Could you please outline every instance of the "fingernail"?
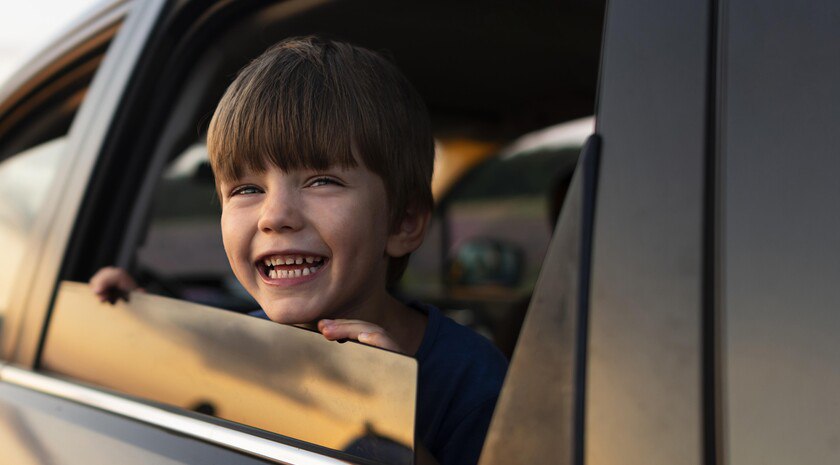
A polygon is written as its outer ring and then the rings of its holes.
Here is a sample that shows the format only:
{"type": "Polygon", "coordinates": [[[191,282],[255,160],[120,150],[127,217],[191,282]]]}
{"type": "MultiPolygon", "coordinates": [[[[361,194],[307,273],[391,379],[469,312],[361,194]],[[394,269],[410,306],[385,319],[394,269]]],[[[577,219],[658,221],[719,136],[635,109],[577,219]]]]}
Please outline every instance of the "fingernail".
{"type": "Polygon", "coordinates": [[[361,342],[366,342],[369,338],[371,333],[363,332],[358,334],[358,340],[361,342]]]}
{"type": "Polygon", "coordinates": [[[324,319],[320,322],[325,326],[332,326],[333,324],[333,320],[325,319],[324,319]]]}

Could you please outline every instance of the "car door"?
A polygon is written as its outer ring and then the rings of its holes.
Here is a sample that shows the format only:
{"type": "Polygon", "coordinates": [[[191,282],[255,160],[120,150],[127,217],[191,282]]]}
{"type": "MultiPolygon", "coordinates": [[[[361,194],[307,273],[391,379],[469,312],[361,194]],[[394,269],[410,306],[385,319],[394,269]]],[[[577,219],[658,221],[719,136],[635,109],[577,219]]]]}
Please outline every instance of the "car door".
{"type": "Polygon", "coordinates": [[[746,0],[692,2],[611,0],[607,10],[595,134],[585,148],[530,307],[482,458],[482,463],[588,463],[681,464],[836,463],[838,459],[838,338],[840,297],[835,284],[840,273],[837,158],[838,99],[840,14],[835,2],[753,2],[746,0]]]}

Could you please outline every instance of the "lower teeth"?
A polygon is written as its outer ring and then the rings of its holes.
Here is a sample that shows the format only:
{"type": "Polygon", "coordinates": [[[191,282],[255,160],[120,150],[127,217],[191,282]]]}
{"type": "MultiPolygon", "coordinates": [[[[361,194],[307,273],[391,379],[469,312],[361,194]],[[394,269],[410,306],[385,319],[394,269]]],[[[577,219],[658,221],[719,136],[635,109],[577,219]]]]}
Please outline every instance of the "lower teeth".
{"type": "Polygon", "coordinates": [[[268,271],[268,277],[272,279],[281,279],[294,278],[303,276],[307,276],[316,272],[318,267],[308,267],[308,268],[289,270],[280,270],[272,269],[268,271]]]}

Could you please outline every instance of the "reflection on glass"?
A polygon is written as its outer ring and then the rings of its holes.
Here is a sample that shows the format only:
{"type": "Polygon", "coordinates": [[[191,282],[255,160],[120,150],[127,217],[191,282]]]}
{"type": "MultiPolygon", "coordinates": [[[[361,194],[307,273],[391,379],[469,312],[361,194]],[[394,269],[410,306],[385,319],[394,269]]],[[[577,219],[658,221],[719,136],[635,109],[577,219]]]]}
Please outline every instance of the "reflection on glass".
{"type": "Polygon", "coordinates": [[[340,344],[325,340],[319,333],[154,295],[132,294],[130,304],[101,305],[86,285],[64,282],[58,294],[42,360],[42,368],[128,394],[208,414],[383,463],[410,464],[413,459],[417,366],[416,359],[355,343],[340,344]]]}
{"type": "Polygon", "coordinates": [[[57,166],[61,159],[60,154],[66,143],[66,138],[62,137],[42,144],[15,155],[0,164],[0,265],[0,323],[8,305],[15,277],[24,257],[27,241],[35,218],[51,185],[57,166]]]}

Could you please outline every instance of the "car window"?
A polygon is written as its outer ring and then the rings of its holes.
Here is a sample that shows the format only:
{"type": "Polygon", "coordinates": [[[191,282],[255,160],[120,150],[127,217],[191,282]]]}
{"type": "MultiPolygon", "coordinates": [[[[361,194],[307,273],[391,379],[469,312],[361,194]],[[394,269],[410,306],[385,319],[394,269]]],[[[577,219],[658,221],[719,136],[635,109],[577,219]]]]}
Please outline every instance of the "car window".
{"type": "MultiPolygon", "coordinates": [[[[80,260],[62,269],[62,286],[55,301],[41,359],[42,368],[66,377],[174,407],[189,415],[200,412],[210,421],[221,419],[286,435],[335,450],[348,450],[348,444],[323,443],[311,432],[323,426],[318,415],[300,416],[294,432],[267,424],[271,419],[245,413],[254,408],[235,386],[249,384],[248,391],[265,397],[276,386],[271,363],[264,360],[270,351],[276,362],[297,360],[288,378],[320,386],[319,369],[281,347],[261,345],[264,337],[250,337],[246,326],[274,332],[276,325],[216,308],[243,312],[254,308],[232,281],[218,232],[218,207],[202,139],[215,106],[235,72],[275,42],[289,36],[319,33],[383,52],[415,83],[433,115],[436,137],[469,137],[498,149],[528,132],[592,113],[597,60],[574,67],[574,77],[561,60],[546,60],[487,48],[488,42],[509,51],[526,49],[525,44],[541,43],[541,54],[552,56],[566,50],[566,38],[553,34],[566,19],[550,2],[535,8],[521,6],[522,2],[504,2],[476,18],[471,7],[452,9],[449,2],[431,2],[396,8],[390,1],[368,0],[353,2],[234,2],[215,5],[206,24],[191,16],[205,8],[197,2],[171,22],[191,28],[161,29],[161,39],[150,46],[147,59],[158,67],[137,76],[135,87],[149,91],[124,102],[127,123],[117,129],[95,175],[107,179],[91,185],[111,187],[108,203],[88,198],[93,213],[80,218],[76,231],[95,231],[96,237],[77,235],[68,248],[80,260]],[[98,267],[115,264],[131,268],[145,281],[150,294],[132,298],[128,308],[102,306],[74,282],[85,282],[98,267]],[[378,11],[358,22],[345,19],[359,11],[378,11]],[[503,36],[522,41],[523,48],[497,39],[503,36]],[[90,257],[83,252],[95,246],[98,254],[90,257]],[[108,230],[95,221],[108,222],[108,230]],[[185,385],[175,380],[189,377],[185,385]]],[[[533,282],[545,244],[531,250],[530,229],[541,227],[540,240],[547,243],[551,228],[546,197],[564,155],[521,155],[501,154],[478,179],[477,193],[451,197],[457,224],[488,217],[480,207],[499,200],[492,191],[500,184],[494,180],[510,166],[521,166],[524,174],[541,171],[539,186],[505,194],[513,199],[503,212],[514,220],[528,214],[528,225],[509,238],[530,255],[521,283],[533,282]]],[[[362,423],[363,436],[392,438],[407,437],[374,422],[362,423]]],[[[578,38],[596,51],[600,38],[600,12],[595,8],[592,30],[578,38]]],[[[450,244],[447,230],[438,221],[425,244],[450,244]]],[[[353,391],[352,378],[333,373],[329,389],[353,391]]],[[[309,404],[311,398],[292,392],[293,410],[309,404]]],[[[425,299],[429,295],[404,287],[404,297],[425,299]]],[[[357,373],[371,373],[374,367],[360,362],[353,367],[357,373]]],[[[414,405],[411,392],[402,390],[403,405],[414,405]]],[[[358,345],[332,343],[328,347],[336,351],[358,345]]],[[[433,271],[439,281],[446,271],[439,267],[433,271]]],[[[442,267],[451,257],[438,254],[442,267]]],[[[278,415],[285,409],[272,400],[278,415]]],[[[486,296],[487,308],[496,298],[486,296]]]]}
{"type": "Polygon", "coordinates": [[[21,152],[0,162],[0,241],[3,245],[0,249],[0,293],[0,326],[12,293],[17,269],[25,258],[27,240],[38,212],[42,206],[44,198],[56,173],[56,169],[61,159],[61,153],[66,144],[66,139],[61,137],[21,152]]]}
{"type": "MultiPolygon", "coordinates": [[[[64,54],[54,58],[45,69],[29,74],[29,80],[13,88],[4,89],[7,100],[0,102],[0,245],[0,335],[5,333],[3,326],[20,268],[26,256],[30,236],[37,218],[44,207],[44,200],[53,185],[58,167],[65,159],[62,154],[67,144],[67,134],[114,34],[121,22],[108,23],[100,35],[81,41],[64,54]]],[[[44,51],[42,55],[49,55],[50,51],[44,51]]]]}
{"type": "Polygon", "coordinates": [[[399,291],[413,298],[434,303],[444,309],[451,317],[481,333],[493,342],[510,358],[538,275],[584,139],[593,129],[592,119],[586,119],[569,125],[562,125],[537,132],[543,135],[534,142],[535,134],[527,135],[465,173],[449,190],[439,202],[425,242],[412,256],[399,291]]]}
{"type": "Polygon", "coordinates": [[[233,274],[223,249],[219,225],[220,207],[205,145],[201,143],[196,143],[177,156],[168,164],[155,188],[145,236],[137,250],[135,274],[148,291],[199,303],[241,312],[252,311],[260,307],[239,283],[233,274]]]}
{"type": "Polygon", "coordinates": [[[168,298],[147,294],[133,294],[130,302],[112,306],[99,302],[85,284],[65,282],[61,284],[53,312],[53,327],[40,360],[44,370],[97,386],[291,438],[385,463],[410,464],[413,454],[417,366],[416,359],[352,342],[341,345],[327,340],[317,332],[168,298]],[[80,332],[88,335],[85,345],[78,342],[80,332]]]}
{"type": "Polygon", "coordinates": [[[539,462],[544,457],[551,457],[562,463],[571,463],[575,447],[572,432],[575,428],[573,418],[580,413],[578,384],[581,379],[577,368],[586,361],[580,349],[586,333],[579,330],[586,318],[589,280],[588,268],[591,258],[591,239],[600,137],[594,135],[589,138],[581,152],[573,177],[564,193],[564,205],[558,217],[538,286],[522,330],[522,340],[511,363],[509,378],[497,404],[483,453],[482,464],[525,463],[539,462]],[[512,445],[509,440],[514,431],[529,431],[512,445]]]}

